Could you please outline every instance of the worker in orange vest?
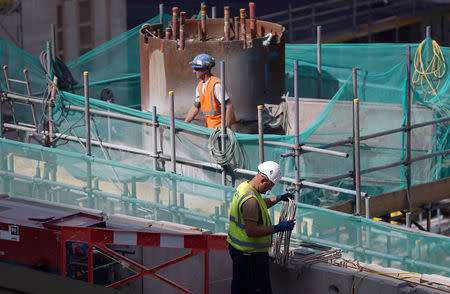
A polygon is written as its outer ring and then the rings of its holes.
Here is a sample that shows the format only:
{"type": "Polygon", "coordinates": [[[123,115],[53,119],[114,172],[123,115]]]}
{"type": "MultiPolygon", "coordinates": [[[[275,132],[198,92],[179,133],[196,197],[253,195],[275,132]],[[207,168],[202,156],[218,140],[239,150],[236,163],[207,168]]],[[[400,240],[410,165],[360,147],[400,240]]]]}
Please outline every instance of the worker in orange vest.
{"type": "MultiPolygon", "coordinates": [[[[221,125],[221,121],[222,117],[221,112],[222,85],[220,79],[211,73],[211,68],[215,66],[215,60],[207,54],[198,54],[190,64],[199,82],[196,88],[196,97],[193,105],[189,111],[185,119],[185,122],[190,122],[195,119],[200,110],[202,111],[205,117],[205,121],[206,127],[213,129],[221,125]]],[[[225,90],[225,121],[228,128],[236,121],[235,116],[233,111],[233,107],[228,95],[225,90]]]]}

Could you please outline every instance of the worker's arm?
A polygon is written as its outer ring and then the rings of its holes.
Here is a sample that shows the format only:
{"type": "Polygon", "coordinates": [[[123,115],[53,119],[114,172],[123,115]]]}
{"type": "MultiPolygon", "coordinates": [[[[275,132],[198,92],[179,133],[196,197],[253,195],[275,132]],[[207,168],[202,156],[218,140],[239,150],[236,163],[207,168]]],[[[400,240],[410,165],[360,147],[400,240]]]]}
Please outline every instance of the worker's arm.
{"type": "Polygon", "coordinates": [[[273,226],[263,226],[257,223],[260,217],[260,208],[258,203],[255,198],[251,198],[247,200],[242,204],[242,216],[245,222],[245,226],[246,234],[250,237],[259,237],[273,234],[275,231],[273,226]]]}
{"type": "Polygon", "coordinates": [[[246,234],[250,237],[260,237],[274,234],[275,232],[274,226],[266,226],[258,225],[258,223],[254,221],[246,220],[245,225],[246,234]]]}
{"type": "Polygon", "coordinates": [[[276,195],[275,197],[267,198],[265,198],[263,199],[267,207],[267,208],[271,208],[273,206],[278,203],[276,195]]]}
{"type": "Polygon", "coordinates": [[[193,105],[189,111],[185,119],[185,122],[190,122],[195,119],[195,118],[199,112],[200,108],[194,105],[193,105]]]}
{"type": "Polygon", "coordinates": [[[228,100],[226,103],[226,112],[225,117],[226,127],[230,128],[229,127],[231,126],[233,117],[233,106],[231,102],[231,101],[228,100]]]}
{"type": "MultiPolygon", "coordinates": [[[[247,236],[252,237],[260,237],[273,234],[273,233],[283,231],[288,231],[292,230],[295,224],[295,220],[287,221],[281,221],[278,225],[274,226],[265,226],[258,224],[258,220],[260,217],[260,208],[258,203],[255,198],[250,198],[243,203],[242,208],[242,215],[245,222],[245,228],[247,236]]],[[[272,201],[277,201],[277,197],[271,197],[272,201]]]]}
{"type": "Polygon", "coordinates": [[[265,201],[267,208],[269,208],[281,201],[289,201],[289,199],[294,199],[295,195],[289,192],[274,197],[268,198],[264,198],[263,200],[265,201]]]}

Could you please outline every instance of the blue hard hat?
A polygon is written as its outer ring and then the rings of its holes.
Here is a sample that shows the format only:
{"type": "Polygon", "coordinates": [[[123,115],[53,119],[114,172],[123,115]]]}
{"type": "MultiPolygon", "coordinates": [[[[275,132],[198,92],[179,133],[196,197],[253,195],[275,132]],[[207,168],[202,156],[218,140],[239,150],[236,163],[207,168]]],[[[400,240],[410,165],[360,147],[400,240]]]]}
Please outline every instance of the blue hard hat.
{"type": "Polygon", "coordinates": [[[198,54],[190,64],[192,68],[202,69],[205,68],[211,68],[215,66],[215,60],[210,55],[206,54],[198,54]]]}

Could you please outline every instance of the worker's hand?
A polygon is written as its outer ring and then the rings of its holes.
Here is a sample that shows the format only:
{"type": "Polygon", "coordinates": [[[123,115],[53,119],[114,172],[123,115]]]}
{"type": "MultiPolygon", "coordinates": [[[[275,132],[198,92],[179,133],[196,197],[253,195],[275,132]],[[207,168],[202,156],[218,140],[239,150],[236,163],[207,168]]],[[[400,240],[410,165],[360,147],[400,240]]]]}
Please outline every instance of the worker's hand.
{"type": "Polygon", "coordinates": [[[276,225],[274,227],[276,233],[286,231],[292,231],[295,225],[295,220],[290,220],[288,221],[283,221],[276,225]]]}
{"type": "Polygon", "coordinates": [[[287,201],[290,199],[288,198],[293,199],[294,199],[294,194],[290,193],[285,193],[281,195],[278,195],[276,198],[277,202],[282,201],[287,201]]]}

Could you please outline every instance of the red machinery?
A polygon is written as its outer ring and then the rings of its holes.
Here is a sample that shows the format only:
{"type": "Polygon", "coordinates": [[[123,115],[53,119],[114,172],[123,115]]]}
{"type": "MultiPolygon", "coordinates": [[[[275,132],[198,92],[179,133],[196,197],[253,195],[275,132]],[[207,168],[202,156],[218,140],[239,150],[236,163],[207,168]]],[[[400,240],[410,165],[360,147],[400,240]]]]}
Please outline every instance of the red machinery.
{"type": "MultiPolygon", "coordinates": [[[[209,294],[211,269],[209,254],[211,250],[226,252],[227,244],[223,235],[201,234],[194,230],[185,234],[176,234],[147,229],[143,231],[106,228],[107,224],[103,216],[81,212],[62,210],[49,204],[44,204],[48,207],[34,205],[0,196],[0,261],[26,265],[46,271],[55,272],[75,279],[82,280],[112,288],[118,287],[144,277],[149,277],[154,281],[158,281],[175,288],[185,293],[191,293],[195,291],[158,273],[162,269],[187,260],[192,257],[202,255],[203,262],[198,269],[191,268],[195,271],[202,273],[201,292],[209,294]],[[173,250],[186,250],[175,258],[171,258],[155,266],[144,265],[145,259],[142,253],[139,258],[135,258],[138,251],[144,247],[173,250]]],[[[140,292],[146,292],[142,283],[137,283],[140,292]]],[[[138,293],[134,288],[133,292],[138,293]]]]}

